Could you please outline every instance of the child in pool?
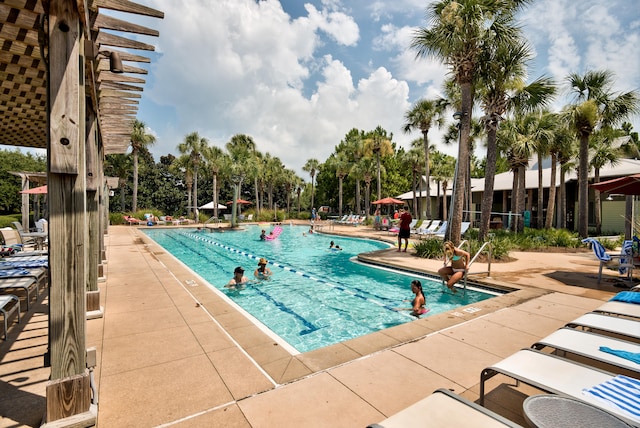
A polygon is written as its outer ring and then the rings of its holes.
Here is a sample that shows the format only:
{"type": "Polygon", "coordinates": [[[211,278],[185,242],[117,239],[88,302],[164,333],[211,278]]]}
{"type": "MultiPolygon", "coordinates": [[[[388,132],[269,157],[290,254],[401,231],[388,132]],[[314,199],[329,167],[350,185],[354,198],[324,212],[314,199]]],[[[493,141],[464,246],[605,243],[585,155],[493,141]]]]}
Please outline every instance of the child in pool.
{"type": "Polygon", "coordinates": [[[412,315],[419,318],[419,316],[426,313],[430,310],[425,307],[426,301],[423,291],[421,282],[418,280],[413,280],[411,283],[411,289],[415,296],[411,303],[412,307],[408,309],[396,308],[396,310],[409,310],[412,315]]]}

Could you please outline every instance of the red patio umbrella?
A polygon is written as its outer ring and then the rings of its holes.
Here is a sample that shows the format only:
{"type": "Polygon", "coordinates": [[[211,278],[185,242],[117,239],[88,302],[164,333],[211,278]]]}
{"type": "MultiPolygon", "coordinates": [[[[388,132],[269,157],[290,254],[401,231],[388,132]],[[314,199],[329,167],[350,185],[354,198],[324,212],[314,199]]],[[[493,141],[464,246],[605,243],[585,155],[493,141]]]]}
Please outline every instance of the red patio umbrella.
{"type": "MultiPolygon", "coordinates": [[[[252,204],[250,203],[252,202],[241,199],[239,199],[235,202],[238,204],[252,204]]],[[[225,204],[233,204],[233,201],[229,201],[225,204]]]]}
{"type": "Polygon", "coordinates": [[[405,201],[389,197],[375,201],[371,203],[377,205],[403,205],[405,201]]]}
{"type": "Polygon", "coordinates": [[[628,195],[640,195],[640,174],[634,174],[629,176],[619,178],[593,184],[590,186],[601,192],[628,195]]]}
{"type": "Polygon", "coordinates": [[[43,186],[36,187],[21,191],[18,193],[25,194],[47,194],[48,190],[47,189],[47,185],[43,185],[43,186]]]}

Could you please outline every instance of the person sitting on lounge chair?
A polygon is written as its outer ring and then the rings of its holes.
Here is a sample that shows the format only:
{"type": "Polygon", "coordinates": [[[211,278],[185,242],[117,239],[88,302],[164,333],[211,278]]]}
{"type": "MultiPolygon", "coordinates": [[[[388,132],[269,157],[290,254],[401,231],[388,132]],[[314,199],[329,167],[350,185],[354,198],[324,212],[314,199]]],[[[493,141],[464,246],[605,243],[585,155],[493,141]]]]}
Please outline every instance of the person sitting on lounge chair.
{"type": "Polygon", "coordinates": [[[447,287],[455,293],[457,291],[454,286],[454,284],[464,277],[466,271],[467,271],[470,258],[469,253],[459,248],[456,248],[451,241],[446,241],[444,244],[444,254],[445,252],[444,266],[437,272],[446,283],[447,287]]]}

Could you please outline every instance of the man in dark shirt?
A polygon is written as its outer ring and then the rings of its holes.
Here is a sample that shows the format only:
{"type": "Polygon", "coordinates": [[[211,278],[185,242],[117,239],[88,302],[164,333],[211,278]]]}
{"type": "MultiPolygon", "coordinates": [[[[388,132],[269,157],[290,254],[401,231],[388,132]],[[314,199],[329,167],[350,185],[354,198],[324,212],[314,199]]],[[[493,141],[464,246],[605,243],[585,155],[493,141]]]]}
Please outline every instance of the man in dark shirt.
{"type": "Polygon", "coordinates": [[[398,251],[401,251],[402,244],[402,240],[405,240],[404,252],[408,251],[407,250],[408,244],[410,236],[410,226],[412,219],[412,217],[408,210],[400,209],[399,223],[398,244],[398,251]]]}

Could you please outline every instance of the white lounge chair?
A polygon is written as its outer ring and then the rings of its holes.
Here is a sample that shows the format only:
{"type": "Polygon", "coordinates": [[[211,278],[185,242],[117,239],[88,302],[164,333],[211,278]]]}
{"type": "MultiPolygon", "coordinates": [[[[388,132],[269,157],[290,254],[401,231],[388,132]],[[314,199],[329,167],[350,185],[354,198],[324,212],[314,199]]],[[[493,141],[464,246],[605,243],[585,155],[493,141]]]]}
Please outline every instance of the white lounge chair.
{"type": "Polygon", "coordinates": [[[433,428],[466,427],[500,428],[509,427],[522,427],[517,424],[446,389],[439,389],[425,398],[376,424],[370,425],[366,428],[401,428],[416,426],[433,428]]]}
{"type": "Polygon", "coordinates": [[[566,327],[582,329],[586,329],[604,334],[613,334],[636,340],[640,340],[640,320],[629,319],[616,316],[611,316],[601,313],[588,313],[566,324],[566,327]]]}
{"type": "Polygon", "coordinates": [[[8,318],[17,312],[17,322],[20,323],[20,302],[18,297],[14,295],[0,295],[0,312],[3,316],[3,321],[4,331],[3,340],[7,340],[8,326],[8,318]]]}
{"type": "Polygon", "coordinates": [[[632,261],[630,262],[627,261],[627,256],[623,247],[623,253],[616,255],[609,254],[599,241],[594,238],[586,238],[582,240],[582,242],[590,245],[595,255],[599,262],[599,270],[597,283],[600,283],[602,276],[602,271],[604,266],[609,265],[617,259],[619,271],[626,273],[628,281],[632,282],[634,265],[632,261]]]}
{"type": "MultiPolygon", "coordinates": [[[[605,351],[601,350],[601,347],[633,353],[640,353],[640,344],[630,342],[605,336],[599,334],[571,328],[562,328],[549,335],[533,344],[531,348],[540,350],[547,348],[554,348],[559,355],[572,354],[598,361],[614,366],[635,372],[640,373],[640,364],[605,351]]],[[[635,329],[640,330],[640,322],[635,329]]]]}
{"type": "Polygon", "coordinates": [[[629,303],[614,301],[609,301],[598,307],[593,312],[605,313],[610,314],[635,318],[640,318],[640,304],[629,303]]]}
{"type": "Polygon", "coordinates": [[[624,412],[610,404],[603,402],[588,394],[584,394],[582,390],[614,380],[615,374],[563,358],[558,356],[531,349],[523,349],[487,368],[482,371],[480,381],[480,405],[484,405],[485,395],[485,382],[499,373],[544,391],[568,396],[587,403],[613,414],[623,420],[636,426],[640,423],[640,420],[634,421],[624,412]]]}

